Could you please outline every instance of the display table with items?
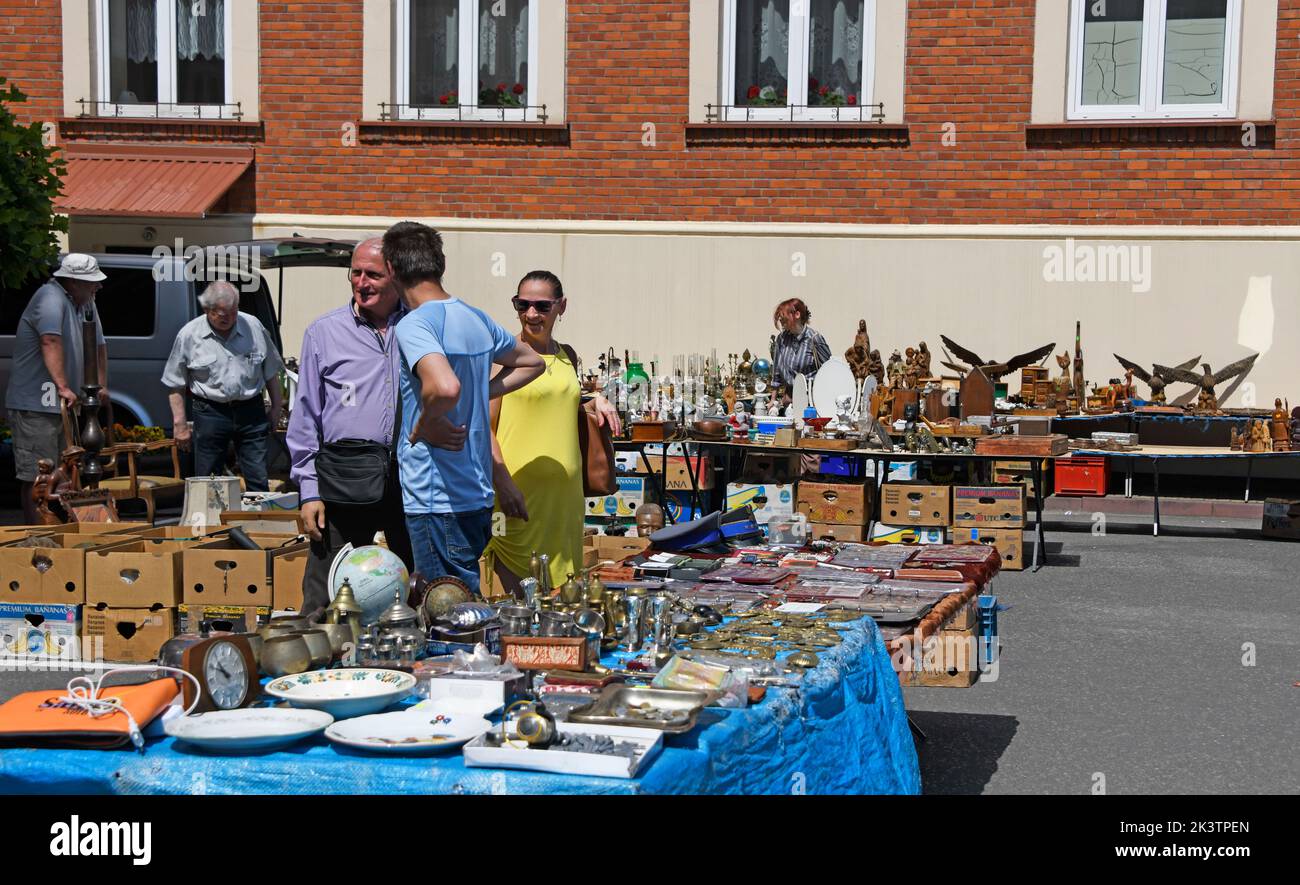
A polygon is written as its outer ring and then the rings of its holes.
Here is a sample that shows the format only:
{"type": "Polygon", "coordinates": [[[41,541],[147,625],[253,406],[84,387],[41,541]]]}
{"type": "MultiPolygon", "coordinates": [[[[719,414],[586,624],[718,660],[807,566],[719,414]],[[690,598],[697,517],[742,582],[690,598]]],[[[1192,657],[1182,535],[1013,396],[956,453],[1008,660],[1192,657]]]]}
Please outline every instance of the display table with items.
{"type": "MultiPolygon", "coordinates": [[[[75,679],[66,690],[28,692],[0,706],[0,789],[11,792],[224,793],[918,793],[919,767],[902,700],[902,685],[970,685],[978,676],[982,622],[979,595],[1000,568],[994,547],[817,544],[801,548],[745,541],[762,537],[746,506],[728,520],[730,541],[720,542],[712,519],[655,537],[655,547],[609,559],[553,589],[542,557],[519,598],[484,603],[453,579],[410,581],[399,561],[381,546],[344,550],[331,573],[331,605],[317,621],[286,613],[219,631],[206,619],[165,640],[139,686],[75,679]]],[[[135,556],[139,541],[108,545],[135,556]]]]}

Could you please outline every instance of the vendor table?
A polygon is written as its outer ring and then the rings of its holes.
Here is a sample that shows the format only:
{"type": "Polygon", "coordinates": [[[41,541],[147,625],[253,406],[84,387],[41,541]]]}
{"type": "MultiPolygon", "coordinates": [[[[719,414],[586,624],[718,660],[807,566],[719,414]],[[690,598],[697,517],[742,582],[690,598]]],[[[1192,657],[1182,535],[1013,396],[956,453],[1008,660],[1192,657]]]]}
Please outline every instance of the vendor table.
{"type": "Polygon", "coordinates": [[[919,767],[902,700],[902,692],[879,631],[869,618],[842,629],[843,642],[821,655],[822,664],[807,673],[800,689],[770,688],[764,701],[745,709],[710,708],[700,714],[698,726],[686,735],[666,736],[662,754],[635,780],[466,767],[459,751],[420,757],[377,756],[335,747],[322,736],[281,751],[251,756],[215,756],[187,750],[170,738],[150,740],[143,755],[134,751],[7,749],[0,753],[0,793],[251,794],[785,794],[797,793],[919,794],[919,767]]]}
{"type": "MultiPolygon", "coordinates": [[[[1138,460],[1147,459],[1151,462],[1153,485],[1153,535],[1159,536],[1160,526],[1159,481],[1159,469],[1161,461],[1188,461],[1192,460],[1246,462],[1245,502],[1250,500],[1252,470],[1255,460],[1295,459],[1300,457],[1300,452],[1275,452],[1249,453],[1209,447],[1155,446],[1144,446],[1137,450],[1120,452],[1104,450],[1078,450],[1073,454],[1103,456],[1125,463],[1126,479],[1126,497],[1132,496],[1133,467],[1138,460]]],[[[1291,460],[1289,464],[1300,466],[1300,461],[1291,460]]]]}
{"type": "MultiPolygon", "coordinates": [[[[874,474],[877,491],[873,502],[872,522],[878,522],[880,517],[880,499],[879,488],[885,480],[889,462],[961,462],[990,464],[1011,459],[1030,461],[1034,503],[1036,540],[1032,562],[1032,571],[1037,572],[1047,561],[1042,513],[1043,497],[1043,461],[1055,461],[1056,456],[1027,456],[939,453],[893,453],[870,449],[838,450],[825,450],[731,442],[718,442],[687,440],[681,444],[697,446],[697,450],[712,449],[728,453],[728,459],[734,453],[775,453],[845,457],[864,463],[868,460],[874,461],[874,474]]],[[[664,443],[659,455],[665,467],[659,474],[649,471],[656,490],[662,497],[667,475],[668,443],[664,443]]],[[[691,486],[691,505],[700,510],[698,481],[692,459],[686,458],[686,470],[691,486]]],[[[646,454],[646,441],[616,441],[615,448],[621,451],[638,451],[647,467],[651,456],[646,454]]],[[[735,471],[728,467],[724,480],[729,482],[735,471]]]]}

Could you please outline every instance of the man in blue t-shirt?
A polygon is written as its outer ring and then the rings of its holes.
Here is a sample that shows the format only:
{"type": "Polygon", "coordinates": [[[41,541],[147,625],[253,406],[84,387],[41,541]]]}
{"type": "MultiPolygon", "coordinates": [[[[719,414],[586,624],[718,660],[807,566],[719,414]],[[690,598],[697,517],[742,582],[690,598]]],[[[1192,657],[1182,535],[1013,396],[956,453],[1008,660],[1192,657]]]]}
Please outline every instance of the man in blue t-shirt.
{"type": "Polygon", "coordinates": [[[401,389],[402,430],[398,446],[400,478],[415,567],[426,579],[452,575],[479,591],[478,561],[490,538],[494,500],[489,401],[525,386],[545,370],[542,358],[481,311],[448,294],[441,286],[446,264],[440,235],[428,226],[403,221],[390,228],[383,238],[383,255],[411,312],[397,324],[396,335],[402,358],[401,389]],[[492,378],[493,363],[504,369],[492,378]]]}

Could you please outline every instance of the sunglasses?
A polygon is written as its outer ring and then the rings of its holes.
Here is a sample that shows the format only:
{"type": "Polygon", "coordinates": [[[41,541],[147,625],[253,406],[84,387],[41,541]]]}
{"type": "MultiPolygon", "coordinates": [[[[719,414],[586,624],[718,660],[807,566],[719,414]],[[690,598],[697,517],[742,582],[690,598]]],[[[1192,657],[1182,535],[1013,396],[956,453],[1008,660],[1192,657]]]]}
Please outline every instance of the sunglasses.
{"type": "Polygon", "coordinates": [[[531,308],[544,315],[549,314],[553,308],[558,302],[554,301],[544,301],[526,300],[516,296],[512,298],[512,303],[516,311],[520,313],[525,313],[531,308]]]}

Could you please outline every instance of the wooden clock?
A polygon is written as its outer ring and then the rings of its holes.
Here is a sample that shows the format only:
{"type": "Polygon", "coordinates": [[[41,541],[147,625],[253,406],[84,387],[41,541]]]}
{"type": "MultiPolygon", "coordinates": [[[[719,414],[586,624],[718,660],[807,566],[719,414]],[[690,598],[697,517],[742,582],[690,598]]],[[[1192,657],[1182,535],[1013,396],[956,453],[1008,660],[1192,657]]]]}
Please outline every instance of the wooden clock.
{"type": "Polygon", "coordinates": [[[246,638],[238,636],[221,636],[205,639],[186,648],[182,653],[181,667],[198,679],[199,689],[188,679],[182,680],[183,700],[186,710],[194,701],[197,690],[199,698],[195,713],[236,709],[251,705],[260,695],[258,673],[250,643],[246,638]]]}

